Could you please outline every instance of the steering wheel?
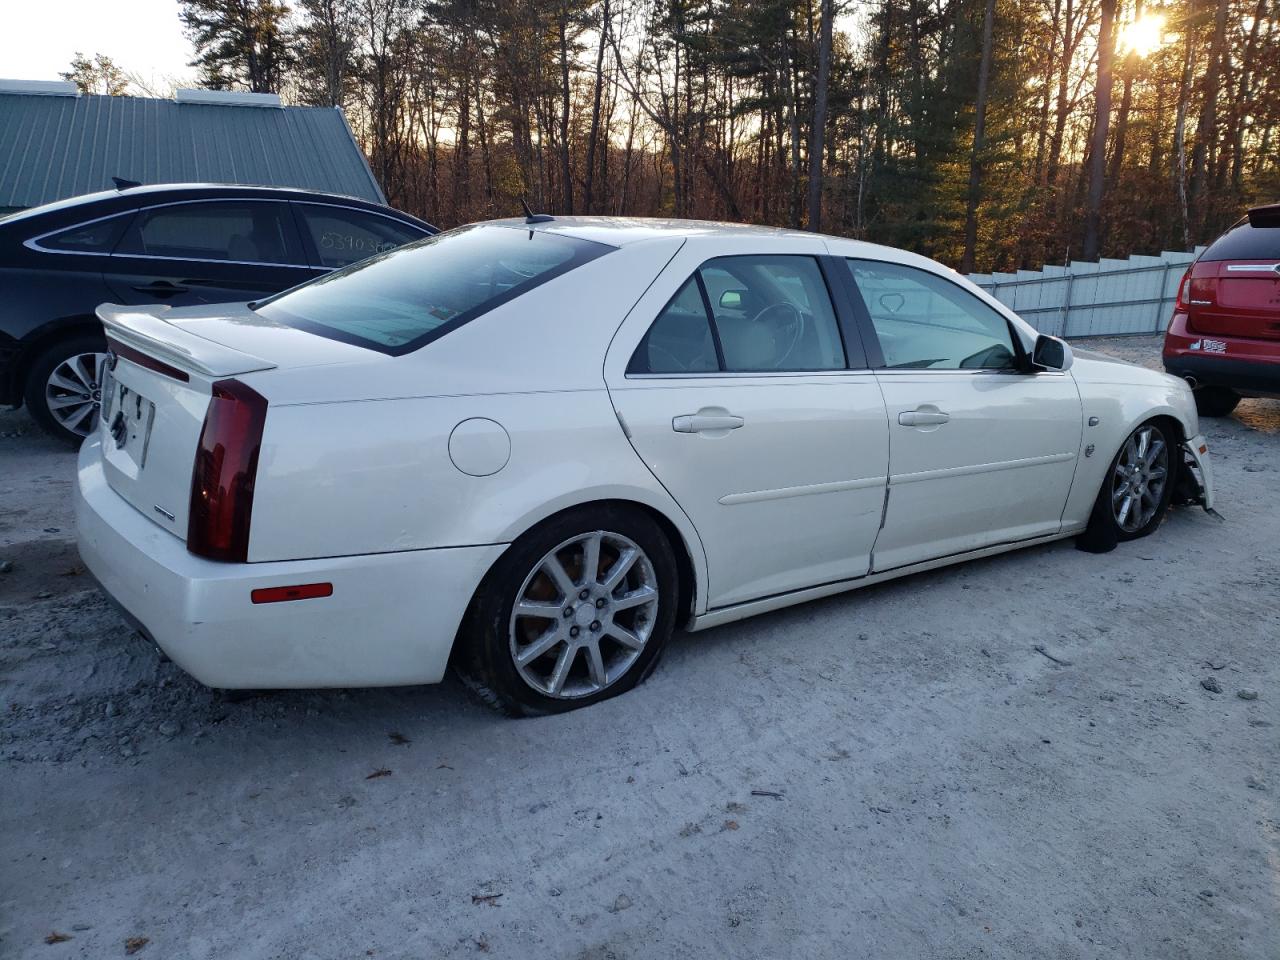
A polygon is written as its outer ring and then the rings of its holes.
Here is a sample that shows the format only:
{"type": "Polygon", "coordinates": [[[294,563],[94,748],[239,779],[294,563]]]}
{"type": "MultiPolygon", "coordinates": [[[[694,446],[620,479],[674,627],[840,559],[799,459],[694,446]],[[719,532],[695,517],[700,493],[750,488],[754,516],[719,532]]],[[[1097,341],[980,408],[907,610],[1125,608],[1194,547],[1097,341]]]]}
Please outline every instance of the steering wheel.
{"type": "Polygon", "coordinates": [[[751,323],[762,323],[773,312],[787,315],[773,327],[774,332],[775,346],[779,351],[774,364],[775,368],[780,368],[789,358],[802,338],[805,330],[806,322],[803,313],[791,301],[780,301],[764,307],[753,319],[751,323]],[[780,340],[785,341],[785,349],[783,349],[780,340]]]}

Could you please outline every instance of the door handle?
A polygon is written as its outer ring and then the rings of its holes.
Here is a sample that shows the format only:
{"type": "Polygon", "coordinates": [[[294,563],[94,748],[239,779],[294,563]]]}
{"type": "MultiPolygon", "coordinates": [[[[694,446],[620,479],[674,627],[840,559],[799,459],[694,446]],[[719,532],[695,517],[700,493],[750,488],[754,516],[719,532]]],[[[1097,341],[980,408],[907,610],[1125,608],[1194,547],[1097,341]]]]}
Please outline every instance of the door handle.
{"type": "Polygon", "coordinates": [[[933,409],[919,408],[913,411],[905,411],[898,414],[899,425],[910,426],[940,425],[949,422],[950,418],[949,414],[933,409]]]}
{"type": "Polygon", "coordinates": [[[155,281],[146,285],[135,286],[131,288],[138,292],[161,296],[161,297],[174,295],[180,293],[187,292],[188,288],[168,281],[155,281]]]}
{"type": "Polygon", "coordinates": [[[726,413],[718,414],[707,414],[699,413],[676,416],[672,419],[672,427],[674,431],[684,433],[696,433],[735,430],[743,426],[745,422],[742,417],[726,413]]]}

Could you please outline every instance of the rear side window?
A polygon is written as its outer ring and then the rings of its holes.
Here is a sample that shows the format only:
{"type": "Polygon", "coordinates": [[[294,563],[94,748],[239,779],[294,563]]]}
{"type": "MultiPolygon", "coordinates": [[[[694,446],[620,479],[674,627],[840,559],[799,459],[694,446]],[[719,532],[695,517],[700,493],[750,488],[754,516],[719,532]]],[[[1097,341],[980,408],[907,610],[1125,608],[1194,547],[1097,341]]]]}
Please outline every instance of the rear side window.
{"type": "Polygon", "coordinates": [[[133,214],[129,213],[75,226],[43,237],[39,239],[39,246],[48,249],[66,252],[108,254],[112,251],[133,214]]]}
{"type": "Polygon", "coordinates": [[[1260,259],[1273,262],[1280,259],[1280,225],[1255,227],[1246,220],[1236,225],[1212,243],[1199,259],[1203,261],[1214,261],[1260,259]]]}
{"type": "Polygon", "coordinates": [[[714,336],[699,286],[697,275],[689,278],[652,324],[633,355],[627,373],[695,373],[720,371],[714,336]]]}
{"type": "Polygon", "coordinates": [[[676,374],[718,371],[741,373],[792,372],[844,369],[847,364],[837,321],[821,269],[813,257],[794,255],[753,255],[715,258],[703,264],[657,317],[629,362],[628,374],[676,374]]]}
{"type": "Polygon", "coordinates": [[[117,254],[183,259],[228,261],[257,264],[301,265],[305,263],[288,205],[278,201],[214,201],[170,205],[140,210],[116,250],[117,254]]]}
{"type": "Polygon", "coordinates": [[[449,231],[367,259],[258,304],[255,309],[265,317],[322,336],[395,355],[410,352],[501,305],[614,249],[608,245],[552,233],[500,226],[476,225],[449,231]]]}
{"type": "Polygon", "coordinates": [[[388,251],[425,236],[427,232],[377,214],[353,209],[324,205],[295,203],[295,207],[301,214],[305,229],[313,243],[319,266],[334,268],[342,267],[374,255],[388,251]]]}

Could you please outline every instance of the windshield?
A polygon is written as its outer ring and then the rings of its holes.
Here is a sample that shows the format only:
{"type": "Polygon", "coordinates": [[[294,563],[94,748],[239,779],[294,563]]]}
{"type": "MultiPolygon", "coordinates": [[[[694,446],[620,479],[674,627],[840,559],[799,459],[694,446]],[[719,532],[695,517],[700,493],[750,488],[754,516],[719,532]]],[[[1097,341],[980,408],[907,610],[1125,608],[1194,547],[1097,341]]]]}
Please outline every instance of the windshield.
{"type": "Polygon", "coordinates": [[[254,305],[262,316],[322,336],[395,355],[410,352],[512,299],[615,248],[605,244],[507,225],[474,225],[436,235],[358,263],[254,305]]]}

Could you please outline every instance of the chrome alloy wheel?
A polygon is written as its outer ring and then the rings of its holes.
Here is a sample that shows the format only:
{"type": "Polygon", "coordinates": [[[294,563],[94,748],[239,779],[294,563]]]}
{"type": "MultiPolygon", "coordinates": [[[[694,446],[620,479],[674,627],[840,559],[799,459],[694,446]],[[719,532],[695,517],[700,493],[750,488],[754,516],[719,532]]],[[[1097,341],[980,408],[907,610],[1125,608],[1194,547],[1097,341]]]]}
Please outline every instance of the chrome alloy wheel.
{"type": "Polygon", "coordinates": [[[1167,444],[1159,430],[1147,424],[1131,434],[1121,452],[1113,471],[1111,487],[1111,501],[1113,516],[1120,529],[1126,533],[1134,533],[1148,524],[1160,508],[1168,479],[1169,455],[1167,444]]]}
{"type": "Polygon", "coordinates": [[[45,401],[50,414],[60,426],[78,436],[86,436],[93,430],[101,404],[104,367],[109,355],[105,353],[81,353],[69,357],[55,367],[48,378],[45,389],[45,401]]]}
{"type": "Polygon", "coordinates": [[[560,699],[576,699],[594,695],[621,679],[640,656],[654,631],[659,600],[658,581],[652,561],[635,542],[619,534],[597,529],[565,541],[544,555],[520,587],[512,611],[509,628],[509,650],[518,673],[529,686],[543,695],[560,699]]]}

